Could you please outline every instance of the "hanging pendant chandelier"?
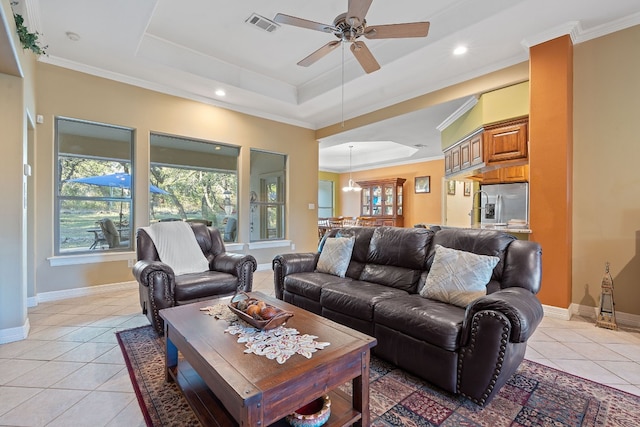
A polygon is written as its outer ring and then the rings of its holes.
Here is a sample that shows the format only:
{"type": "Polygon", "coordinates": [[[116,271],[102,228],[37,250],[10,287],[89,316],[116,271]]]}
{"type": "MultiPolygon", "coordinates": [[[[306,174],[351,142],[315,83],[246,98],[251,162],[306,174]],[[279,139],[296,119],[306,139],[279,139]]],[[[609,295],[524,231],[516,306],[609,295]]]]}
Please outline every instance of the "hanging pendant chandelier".
{"type": "Polygon", "coordinates": [[[361,191],[362,189],[361,187],[356,184],[355,183],[352,178],[352,151],[353,147],[351,144],[349,147],[349,177],[348,186],[343,187],[342,191],[347,192],[356,191],[361,191]]]}

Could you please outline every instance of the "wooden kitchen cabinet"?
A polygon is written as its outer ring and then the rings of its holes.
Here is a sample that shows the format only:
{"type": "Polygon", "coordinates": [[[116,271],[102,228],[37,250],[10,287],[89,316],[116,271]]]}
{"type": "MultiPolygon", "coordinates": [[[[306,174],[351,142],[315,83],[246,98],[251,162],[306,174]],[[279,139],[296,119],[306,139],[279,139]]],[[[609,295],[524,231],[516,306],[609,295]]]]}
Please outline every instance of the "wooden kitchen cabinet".
{"type": "Polygon", "coordinates": [[[525,172],[523,168],[528,162],[528,116],[517,119],[491,124],[477,130],[471,135],[444,150],[445,162],[445,176],[458,175],[468,169],[474,180],[476,176],[481,176],[484,183],[521,182],[528,181],[528,168],[525,172]]]}
{"type": "Polygon", "coordinates": [[[483,173],[480,180],[481,184],[515,183],[514,182],[529,182],[529,165],[521,165],[519,166],[514,166],[497,169],[483,173]]]}
{"type": "Polygon", "coordinates": [[[402,178],[392,178],[390,179],[385,179],[356,182],[362,188],[361,195],[361,201],[360,216],[374,219],[377,226],[383,225],[392,226],[403,227],[404,223],[403,216],[403,185],[406,179],[402,178]]]}
{"type": "Polygon", "coordinates": [[[449,175],[463,171],[473,166],[483,164],[483,143],[481,129],[474,134],[448,148],[444,151],[445,161],[445,175],[449,175]]]}
{"type": "Polygon", "coordinates": [[[484,152],[484,162],[488,166],[498,163],[517,161],[526,161],[528,158],[528,117],[519,119],[495,124],[489,126],[485,126],[483,134],[484,152]]]}

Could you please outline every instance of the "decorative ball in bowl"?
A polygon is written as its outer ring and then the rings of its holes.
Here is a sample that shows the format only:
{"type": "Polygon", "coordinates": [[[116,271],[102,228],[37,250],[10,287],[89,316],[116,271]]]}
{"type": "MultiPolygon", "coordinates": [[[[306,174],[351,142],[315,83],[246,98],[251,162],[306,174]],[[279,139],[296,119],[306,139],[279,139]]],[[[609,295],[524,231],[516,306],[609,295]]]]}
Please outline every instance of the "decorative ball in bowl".
{"type": "Polygon", "coordinates": [[[325,395],[305,405],[286,417],[286,421],[293,427],[318,427],[324,425],[328,420],[330,416],[330,410],[331,402],[329,396],[325,395]]]}
{"type": "Polygon", "coordinates": [[[293,313],[281,309],[270,305],[264,302],[252,297],[245,293],[239,293],[240,300],[234,296],[228,306],[231,311],[241,319],[257,329],[268,330],[284,324],[289,318],[293,316],[293,313]]]}

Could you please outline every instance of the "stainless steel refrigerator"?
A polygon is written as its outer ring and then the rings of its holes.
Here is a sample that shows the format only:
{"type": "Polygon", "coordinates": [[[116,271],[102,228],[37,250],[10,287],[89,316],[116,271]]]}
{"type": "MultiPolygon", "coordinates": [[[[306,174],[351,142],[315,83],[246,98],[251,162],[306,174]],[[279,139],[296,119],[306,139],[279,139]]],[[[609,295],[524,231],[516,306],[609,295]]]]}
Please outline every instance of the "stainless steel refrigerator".
{"type": "Polygon", "coordinates": [[[511,220],[523,220],[527,225],[529,221],[528,183],[510,183],[508,184],[499,184],[481,185],[481,191],[479,195],[481,199],[481,224],[486,225],[491,224],[495,226],[506,226],[511,220]]]}

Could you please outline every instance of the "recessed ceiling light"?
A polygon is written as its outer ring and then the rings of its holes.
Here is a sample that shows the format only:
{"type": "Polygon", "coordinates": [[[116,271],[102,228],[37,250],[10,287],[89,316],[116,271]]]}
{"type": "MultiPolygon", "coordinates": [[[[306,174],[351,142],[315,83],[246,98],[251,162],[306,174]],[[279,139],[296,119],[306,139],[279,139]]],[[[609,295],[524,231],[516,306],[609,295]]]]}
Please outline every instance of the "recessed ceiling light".
{"type": "Polygon", "coordinates": [[[221,150],[221,147],[219,146],[215,146],[215,150],[221,150]]]}
{"type": "Polygon", "coordinates": [[[222,97],[226,96],[226,92],[222,89],[218,89],[215,91],[215,95],[222,97]]]}
{"type": "Polygon", "coordinates": [[[65,34],[69,40],[76,42],[80,40],[80,35],[74,32],[69,31],[65,33],[65,34]]]}
{"type": "Polygon", "coordinates": [[[454,55],[461,55],[465,54],[468,50],[469,49],[465,46],[461,45],[457,47],[453,50],[454,55]]]}

